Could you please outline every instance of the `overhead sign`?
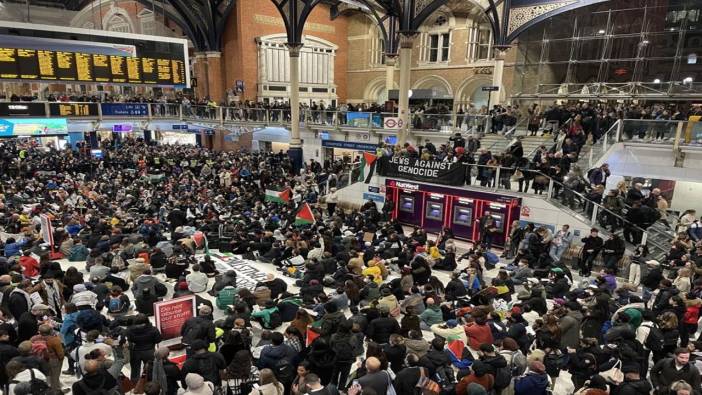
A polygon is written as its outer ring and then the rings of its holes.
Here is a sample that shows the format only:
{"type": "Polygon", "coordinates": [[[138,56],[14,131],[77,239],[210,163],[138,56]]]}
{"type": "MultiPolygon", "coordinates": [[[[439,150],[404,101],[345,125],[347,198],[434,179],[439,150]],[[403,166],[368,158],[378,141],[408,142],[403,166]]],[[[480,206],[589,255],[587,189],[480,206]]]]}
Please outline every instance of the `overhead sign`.
{"type": "Polygon", "coordinates": [[[484,92],[488,92],[499,91],[499,87],[497,86],[484,86],[480,89],[484,92]]]}
{"type": "Polygon", "coordinates": [[[154,312],[156,327],[160,332],[163,340],[169,340],[181,337],[181,328],[189,318],[195,316],[196,310],[196,299],[195,295],[189,295],[183,297],[154,303],[154,312]]]}
{"type": "Polygon", "coordinates": [[[465,180],[465,171],[464,167],[461,163],[457,162],[426,161],[418,159],[399,157],[381,158],[382,164],[379,168],[379,174],[383,176],[407,179],[447,185],[463,185],[465,180]]]}
{"type": "Polygon", "coordinates": [[[403,125],[403,120],[399,117],[388,117],[384,119],[383,123],[383,127],[386,129],[402,129],[403,125]]]}
{"type": "Polygon", "coordinates": [[[383,203],[385,202],[385,198],[384,196],[379,194],[363,192],[363,200],[366,201],[372,201],[376,202],[383,203]]]}
{"type": "Polygon", "coordinates": [[[375,152],[378,145],[366,143],[352,142],[332,140],[322,140],[322,147],[346,149],[362,151],[375,152]]]}
{"type": "Polygon", "coordinates": [[[142,103],[101,103],[102,112],[103,116],[148,116],[148,104],[142,103]]]}
{"type": "Polygon", "coordinates": [[[44,103],[26,102],[2,102],[0,105],[0,116],[46,116],[46,111],[44,103]]]}
{"type": "Polygon", "coordinates": [[[132,132],[133,130],[133,125],[129,123],[130,124],[114,124],[112,127],[112,131],[115,132],[132,132]]]}
{"type": "Polygon", "coordinates": [[[68,132],[68,126],[65,118],[8,118],[6,119],[0,119],[0,137],[27,136],[58,135],[66,135],[68,132]]]}
{"type": "Polygon", "coordinates": [[[99,112],[98,103],[49,103],[49,111],[51,116],[71,117],[94,116],[98,116],[99,112]]]}

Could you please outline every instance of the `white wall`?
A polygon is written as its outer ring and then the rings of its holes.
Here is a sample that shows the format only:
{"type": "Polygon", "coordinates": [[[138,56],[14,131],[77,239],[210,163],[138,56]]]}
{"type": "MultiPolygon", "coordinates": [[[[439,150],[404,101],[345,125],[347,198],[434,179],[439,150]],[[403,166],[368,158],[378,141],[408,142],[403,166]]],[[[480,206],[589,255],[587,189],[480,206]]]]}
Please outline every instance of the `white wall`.
{"type": "MultiPolygon", "coordinates": [[[[351,206],[355,208],[359,208],[368,201],[363,198],[363,193],[370,193],[368,187],[378,187],[382,191],[384,191],[385,181],[386,177],[374,175],[368,185],[363,182],[357,182],[338,191],[339,199],[339,204],[345,206],[351,206]]],[[[380,211],[384,203],[376,202],[376,206],[380,211]]],[[[380,195],[384,196],[384,192],[382,192],[374,195],[380,195]]]]}
{"type": "Polygon", "coordinates": [[[659,147],[648,147],[626,146],[622,144],[617,144],[606,158],[599,162],[608,163],[612,174],[616,175],[652,178],[666,180],[702,181],[700,174],[702,167],[702,152],[686,152],[682,168],[674,167],[675,161],[671,146],[659,147]]]}
{"type": "Polygon", "coordinates": [[[577,218],[563,211],[544,199],[533,197],[525,197],[522,198],[522,208],[520,216],[520,220],[525,221],[548,225],[554,225],[555,229],[560,229],[564,224],[568,224],[573,231],[579,231],[583,238],[589,233],[591,226],[577,218]]]}
{"type": "Polygon", "coordinates": [[[676,181],[671,207],[669,208],[682,212],[689,209],[695,209],[698,213],[702,213],[702,183],[685,181],[676,181]]]}

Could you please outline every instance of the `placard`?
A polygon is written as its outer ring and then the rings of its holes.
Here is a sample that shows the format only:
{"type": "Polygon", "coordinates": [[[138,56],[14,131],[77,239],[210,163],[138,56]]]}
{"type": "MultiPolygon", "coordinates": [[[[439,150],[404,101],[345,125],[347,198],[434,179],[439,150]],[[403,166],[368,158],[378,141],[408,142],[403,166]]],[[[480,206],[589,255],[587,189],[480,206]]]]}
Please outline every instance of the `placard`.
{"type": "Polygon", "coordinates": [[[160,332],[163,340],[169,340],[181,337],[181,329],[187,320],[195,316],[196,312],[196,298],[194,294],[165,301],[154,303],[154,312],[156,327],[160,332]]]}
{"type": "Polygon", "coordinates": [[[381,158],[382,164],[378,169],[380,175],[388,177],[400,178],[439,184],[450,185],[463,185],[465,180],[465,171],[462,163],[456,162],[425,161],[420,159],[400,157],[393,157],[391,158],[381,158]]]}

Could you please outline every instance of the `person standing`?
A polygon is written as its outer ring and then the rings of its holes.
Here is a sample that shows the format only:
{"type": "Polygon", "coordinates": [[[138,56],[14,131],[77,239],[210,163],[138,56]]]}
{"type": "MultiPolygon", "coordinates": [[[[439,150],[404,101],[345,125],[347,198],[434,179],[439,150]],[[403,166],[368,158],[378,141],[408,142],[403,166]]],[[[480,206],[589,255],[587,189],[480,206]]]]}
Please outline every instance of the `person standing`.
{"type": "Polygon", "coordinates": [[[651,369],[650,376],[656,395],[666,395],[670,393],[670,389],[672,384],[680,380],[684,381],[699,391],[701,383],[700,378],[700,374],[697,368],[689,362],[690,356],[690,351],[686,348],[679,348],[675,350],[673,357],[659,360],[651,369]]]}
{"type": "Polygon", "coordinates": [[[141,374],[142,364],[145,365],[154,359],[154,351],[156,346],[161,340],[161,334],[150,322],[146,315],[139,314],[134,317],[133,324],[127,330],[127,336],[130,346],[130,368],[131,372],[130,377],[132,382],[136,382],[139,378],[141,374]]]}
{"type": "Polygon", "coordinates": [[[558,231],[554,237],[551,242],[551,246],[549,251],[549,255],[554,262],[555,263],[559,262],[564,252],[567,251],[571,244],[573,239],[573,233],[569,229],[569,225],[565,224],[567,225],[563,225],[562,229],[558,231]]]}

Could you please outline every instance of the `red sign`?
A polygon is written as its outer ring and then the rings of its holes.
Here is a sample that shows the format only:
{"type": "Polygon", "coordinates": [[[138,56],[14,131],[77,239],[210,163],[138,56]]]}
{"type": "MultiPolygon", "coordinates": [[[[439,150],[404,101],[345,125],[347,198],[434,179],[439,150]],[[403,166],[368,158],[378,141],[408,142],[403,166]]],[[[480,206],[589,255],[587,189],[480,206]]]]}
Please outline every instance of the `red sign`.
{"type": "Polygon", "coordinates": [[[189,318],[195,316],[196,306],[196,299],[194,294],[187,296],[166,301],[154,303],[154,311],[156,326],[161,333],[163,340],[173,339],[181,336],[180,332],[182,327],[189,318]]]}

